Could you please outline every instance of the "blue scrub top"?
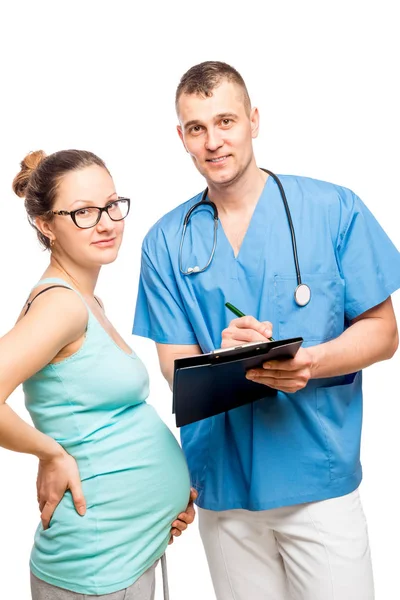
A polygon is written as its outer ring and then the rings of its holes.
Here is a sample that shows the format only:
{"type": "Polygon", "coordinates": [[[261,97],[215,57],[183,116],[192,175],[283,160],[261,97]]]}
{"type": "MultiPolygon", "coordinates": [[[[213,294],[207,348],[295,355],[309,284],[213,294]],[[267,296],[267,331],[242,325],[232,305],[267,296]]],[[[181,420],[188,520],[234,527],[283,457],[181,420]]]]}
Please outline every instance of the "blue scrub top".
{"type": "MultiPolygon", "coordinates": [[[[352,191],[329,183],[295,176],[280,176],[288,201],[295,229],[302,280],[311,287],[311,300],[306,307],[298,307],[293,299],[297,282],[289,226],[279,190],[272,177],[268,177],[236,259],[219,221],[215,255],[210,266],[205,272],[189,276],[182,275],[179,268],[179,248],[185,214],[201,198],[200,194],[168,213],[151,228],[143,243],[141,273],[133,333],[164,344],[198,344],[204,353],[220,347],[222,331],[234,317],[224,306],[226,300],[261,321],[272,321],[274,339],[302,336],[306,347],[319,344],[340,336],[352,319],[385,300],[400,286],[400,254],[367,208],[352,191]]],[[[340,496],[353,491],[361,482],[360,445],[362,414],[361,372],[352,375],[311,380],[304,389],[292,394],[280,392],[276,395],[181,428],[181,439],[200,506],[212,510],[242,509],[259,510],[340,496]]],[[[197,265],[201,268],[207,263],[213,245],[213,223],[211,211],[204,208],[196,210],[189,223],[183,250],[183,269],[197,265]]]]}

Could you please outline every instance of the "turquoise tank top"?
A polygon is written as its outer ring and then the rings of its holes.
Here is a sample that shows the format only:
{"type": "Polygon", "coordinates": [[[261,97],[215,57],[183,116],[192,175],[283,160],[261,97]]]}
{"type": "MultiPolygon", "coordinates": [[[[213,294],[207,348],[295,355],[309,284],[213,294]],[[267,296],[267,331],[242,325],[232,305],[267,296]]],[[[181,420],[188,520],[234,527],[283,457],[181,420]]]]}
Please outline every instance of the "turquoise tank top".
{"type": "MultiPolygon", "coordinates": [[[[79,516],[73,504],[71,493],[67,491],[54,513],[49,528],[45,531],[40,523],[36,531],[30,564],[33,574],[50,584],[82,594],[97,595],[111,593],[130,586],[164,553],[169,540],[171,523],[187,505],[190,491],[189,474],[181,448],[173,435],[146,400],[149,392],[148,374],[143,364],[133,351],[130,356],[118,346],[88,309],[88,324],[84,343],[76,353],[60,362],[47,365],[23,384],[26,406],[36,428],[59,442],[77,461],[87,504],[86,516],[79,516]]],[[[60,278],[41,280],[37,285],[59,283],[74,289],[60,278]]]]}

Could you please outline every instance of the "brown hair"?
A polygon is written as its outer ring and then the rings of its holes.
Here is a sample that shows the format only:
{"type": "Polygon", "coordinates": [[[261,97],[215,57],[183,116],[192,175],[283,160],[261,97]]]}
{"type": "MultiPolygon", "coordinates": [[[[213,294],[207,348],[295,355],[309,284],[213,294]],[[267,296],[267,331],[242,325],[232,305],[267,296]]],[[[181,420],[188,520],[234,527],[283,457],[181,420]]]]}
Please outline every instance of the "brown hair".
{"type": "Polygon", "coordinates": [[[63,176],[72,171],[95,165],[102,167],[108,170],[105,164],[101,159],[91,152],[78,150],[65,150],[53,153],[47,156],[43,151],[39,150],[28,154],[20,164],[21,170],[14,178],[12,186],[14,192],[20,197],[25,198],[25,206],[30,224],[35,228],[40,242],[46,249],[50,249],[50,240],[35,227],[35,218],[39,216],[49,221],[54,217],[50,212],[53,208],[55,201],[58,187],[63,176]]]}
{"type": "Polygon", "coordinates": [[[182,94],[196,94],[208,97],[212,96],[212,91],[224,80],[235,83],[242,88],[244,95],[244,100],[246,111],[250,112],[251,102],[244,80],[236,69],[224,62],[212,61],[207,61],[196,65],[189,69],[182,77],[176,91],[175,102],[176,111],[178,112],[178,102],[182,94]]]}

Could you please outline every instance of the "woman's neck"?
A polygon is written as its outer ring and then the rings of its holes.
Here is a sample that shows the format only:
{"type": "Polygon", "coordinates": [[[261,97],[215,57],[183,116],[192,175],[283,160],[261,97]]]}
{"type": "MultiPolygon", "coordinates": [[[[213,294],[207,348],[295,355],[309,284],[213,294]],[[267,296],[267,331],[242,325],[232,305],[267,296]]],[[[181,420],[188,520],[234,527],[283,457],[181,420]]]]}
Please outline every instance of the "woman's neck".
{"type": "Polygon", "coordinates": [[[97,267],[90,269],[69,261],[64,258],[60,259],[51,253],[50,263],[43,275],[43,278],[61,278],[81,292],[84,296],[93,297],[99,273],[101,267],[97,267]]]}

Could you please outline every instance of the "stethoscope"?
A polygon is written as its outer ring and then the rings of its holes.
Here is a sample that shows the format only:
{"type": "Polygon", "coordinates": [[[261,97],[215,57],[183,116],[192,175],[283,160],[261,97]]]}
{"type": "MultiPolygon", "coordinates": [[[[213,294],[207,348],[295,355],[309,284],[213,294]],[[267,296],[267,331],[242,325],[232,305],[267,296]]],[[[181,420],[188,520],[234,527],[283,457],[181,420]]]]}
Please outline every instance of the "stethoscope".
{"type": "MultiPolygon", "coordinates": [[[[208,187],[203,192],[201,200],[189,209],[184,218],[182,233],[179,250],[179,264],[180,272],[184,275],[188,275],[197,274],[205,271],[210,265],[213,259],[215,253],[217,241],[218,217],[218,211],[216,205],[208,199],[207,201],[208,187]],[[182,265],[182,251],[187,227],[190,219],[194,211],[198,208],[205,205],[209,206],[213,209],[214,231],[214,237],[212,251],[206,264],[202,269],[198,266],[190,267],[185,271],[182,265]]],[[[278,177],[271,171],[262,168],[262,170],[270,175],[274,180],[278,186],[285,209],[290,230],[297,281],[297,286],[294,292],[294,297],[295,301],[298,306],[305,306],[309,303],[311,296],[311,290],[309,286],[302,282],[298,259],[296,238],[290,211],[282,184],[278,177]]]]}

